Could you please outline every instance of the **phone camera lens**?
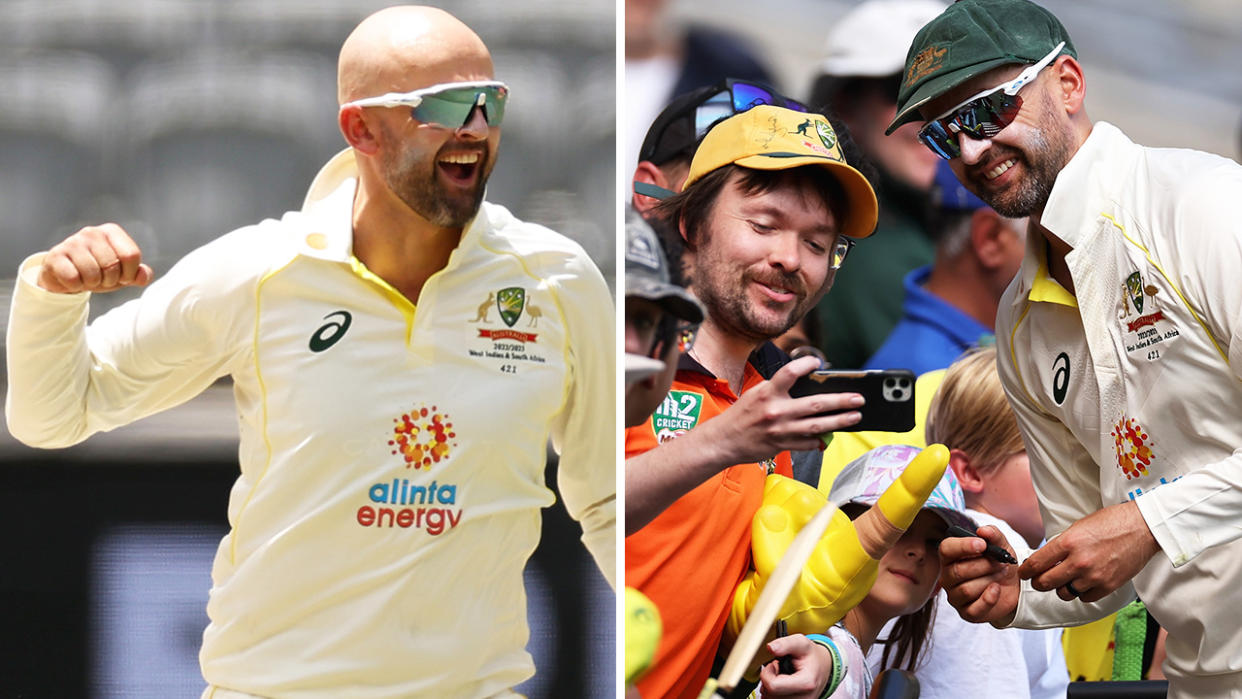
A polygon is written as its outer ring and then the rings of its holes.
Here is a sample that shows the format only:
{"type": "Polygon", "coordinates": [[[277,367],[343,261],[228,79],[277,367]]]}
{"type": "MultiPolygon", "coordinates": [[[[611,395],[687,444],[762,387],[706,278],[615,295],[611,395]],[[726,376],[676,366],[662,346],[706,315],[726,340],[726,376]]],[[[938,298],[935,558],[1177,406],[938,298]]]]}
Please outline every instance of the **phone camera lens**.
{"type": "Polygon", "coordinates": [[[896,385],[895,379],[891,378],[886,378],[884,384],[886,388],[892,389],[896,385]]]}

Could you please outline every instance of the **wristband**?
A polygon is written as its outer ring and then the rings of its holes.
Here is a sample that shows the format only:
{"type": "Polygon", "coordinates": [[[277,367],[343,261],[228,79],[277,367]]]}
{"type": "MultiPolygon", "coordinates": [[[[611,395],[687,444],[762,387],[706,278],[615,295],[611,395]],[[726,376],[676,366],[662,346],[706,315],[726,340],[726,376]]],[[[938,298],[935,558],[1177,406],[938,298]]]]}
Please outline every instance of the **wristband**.
{"type": "Polygon", "coordinates": [[[820,699],[826,699],[832,695],[840,685],[846,673],[842,655],[833,640],[824,634],[809,634],[805,638],[827,649],[831,653],[833,663],[832,674],[824,692],[820,695],[820,699]]]}

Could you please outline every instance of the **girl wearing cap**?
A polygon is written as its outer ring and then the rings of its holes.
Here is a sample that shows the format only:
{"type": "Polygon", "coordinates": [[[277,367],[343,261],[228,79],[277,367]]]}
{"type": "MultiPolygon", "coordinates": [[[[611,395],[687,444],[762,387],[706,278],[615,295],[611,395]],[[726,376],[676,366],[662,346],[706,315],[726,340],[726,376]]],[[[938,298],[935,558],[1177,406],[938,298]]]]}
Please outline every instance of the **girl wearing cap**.
{"type": "MultiPolygon", "coordinates": [[[[974,530],[974,522],[966,515],[964,498],[955,476],[947,470],[903,537],[879,561],[877,577],[867,596],[830,630],[805,637],[825,648],[833,659],[830,680],[821,696],[832,699],[865,699],[871,692],[872,675],[865,658],[868,650],[875,644],[882,645],[884,666],[899,664],[912,670],[922,653],[932,617],[940,569],[938,547],[951,523],[974,530]],[[895,620],[892,631],[879,639],[881,629],[891,620],[895,620]]],[[[872,506],[921,450],[912,446],[886,445],[873,449],[846,466],[836,477],[829,498],[853,519],[872,506]]],[[[756,696],[775,695],[782,691],[783,678],[776,662],[763,666],[756,696]]],[[[778,657],[786,652],[785,645],[802,642],[797,636],[776,639],[767,646],[778,657]]]]}
{"type": "MultiPolygon", "coordinates": [[[[1024,443],[997,372],[994,346],[971,351],[950,366],[929,407],[926,429],[927,439],[950,448],[950,466],[963,488],[968,514],[982,526],[989,525],[998,528],[1020,561],[1044,540],[1044,528],[1024,443]]],[[[926,664],[917,672],[923,699],[969,696],[1004,696],[1019,699],[1048,699],[1065,696],[1069,675],[1061,645],[1061,630],[994,629],[991,625],[964,622],[945,600],[944,613],[936,618],[931,635],[933,642],[926,664]],[[975,671],[980,667],[988,667],[986,672],[975,671]]]]}

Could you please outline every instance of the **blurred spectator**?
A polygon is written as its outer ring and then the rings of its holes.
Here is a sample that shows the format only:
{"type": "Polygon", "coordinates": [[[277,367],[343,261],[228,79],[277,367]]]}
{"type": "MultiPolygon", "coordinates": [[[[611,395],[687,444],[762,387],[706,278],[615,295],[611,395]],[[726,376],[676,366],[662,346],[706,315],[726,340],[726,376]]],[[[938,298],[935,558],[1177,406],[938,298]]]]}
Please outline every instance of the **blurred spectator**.
{"type": "Polygon", "coordinates": [[[770,71],[741,38],[725,32],[697,25],[685,26],[669,17],[667,0],[626,0],[625,5],[625,144],[623,168],[632,167],[638,160],[638,149],[649,124],[660,110],[670,99],[699,87],[716,83],[727,77],[772,83],[770,71]]]}
{"type": "Polygon", "coordinates": [[[940,161],[932,194],[931,230],[937,240],[935,264],[917,268],[906,275],[903,281],[905,296],[902,318],[884,343],[863,366],[868,369],[907,368],[918,374],[946,367],[971,347],[994,342],[993,331],[997,306],[1004,291],[1020,266],[1025,249],[1026,219],[1009,219],[1001,216],[962,186],[946,161],[940,161]]]}
{"type": "Polygon", "coordinates": [[[667,395],[681,354],[691,345],[695,331],[703,319],[702,306],[682,287],[681,273],[670,266],[661,241],[648,223],[632,207],[626,207],[625,288],[625,332],[626,370],[625,427],[632,427],[645,421],[667,395]]]}
{"type": "Polygon", "coordinates": [[[832,303],[816,307],[825,335],[823,347],[828,360],[836,368],[859,368],[881,344],[902,314],[902,277],[916,267],[932,263],[935,247],[925,225],[926,195],[934,179],[936,160],[917,140],[917,128],[912,126],[885,138],[884,129],[896,112],[896,93],[908,48],[918,28],[945,9],[939,0],[868,0],[845,15],[828,31],[827,50],[809,96],[810,107],[837,116],[879,173],[872,180],[881,206],[876,234],[856,251],[858,262],[837,276],[832,303]]]}

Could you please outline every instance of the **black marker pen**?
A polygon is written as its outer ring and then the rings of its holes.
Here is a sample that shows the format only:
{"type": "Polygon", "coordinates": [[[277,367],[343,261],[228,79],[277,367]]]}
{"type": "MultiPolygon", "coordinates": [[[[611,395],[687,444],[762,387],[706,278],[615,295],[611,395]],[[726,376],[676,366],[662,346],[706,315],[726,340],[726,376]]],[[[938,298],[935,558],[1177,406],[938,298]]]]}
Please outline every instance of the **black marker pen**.
{"type": "MultiPolygon", "coordinates": [[[[1018,562],[1008,551],[994,544],[988,543],[984,553],[986,557],[998,562],[1008,564],[1017,564],[1018,562]]],[[[951,537],[957,538],[968,537],[982,538],[976,533],[959,525],[952,525],[948,527],[946,538],[951,537]]]]}

